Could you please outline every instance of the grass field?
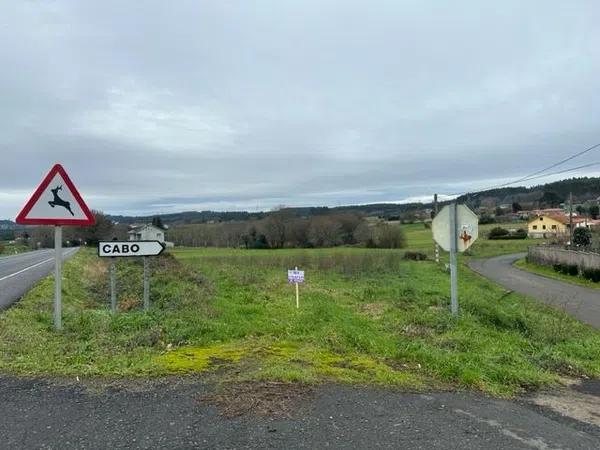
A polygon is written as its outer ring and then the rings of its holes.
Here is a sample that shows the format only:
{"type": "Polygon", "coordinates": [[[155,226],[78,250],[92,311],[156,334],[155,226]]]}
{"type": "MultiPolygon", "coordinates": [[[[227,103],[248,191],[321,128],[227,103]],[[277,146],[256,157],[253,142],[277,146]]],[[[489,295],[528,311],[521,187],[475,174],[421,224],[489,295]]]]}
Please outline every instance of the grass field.
{"type": "Polygon", "coordinates": [[[16,374],[80,376],[155,376],[198,373],[230,380],[281,380],[311,382],[335,381],[386,385],[409,389],[466,388],[506,396],[553,383],[562,375],[598,377],[600,373],[600,333],[562,314],[514,294],[509,294],[461,266],[460,273],[461,316],[456,320],[448,314],[449,282],[447,273],[434,263],[405,261],[403,251],[342,248],[311,250],[272,250],[183,249],[174,252],[177,259],[168,256],[156,258],[152,288],[153,308],[148,312],[141,311],[141,264],[129,261],[120,262],[121,312],[113,318],[108,311],[106,265],[89,251],[82,251],[65,265],[64,298],[64,331],[53,332],[51,314],[52,280],[44,280],[17,306],[0,315],[0,370],[16,374]],[[287,285],[286,268],[298,266],[306,270],[307,281],[301,288],[300,308],[296,310],[293,286],[287,285]]]}
{"type": "MultiPolygon", "coordinates": [[[[491,240],[487,239],[487,235],[491,229],[499,226],[508,229],[517,228],[526,228],[526,223],[512,223],[508,224],[488,224],[479,226],[479,238],[469,250],[467,257],[480,258],[493,256],[503,254],[526,252],[529,246],[543,244],[547,240],[542,239],[502,240],[491,240]]],[[[431,258],[434,253],[434,243],[431,229],[428,229],[421,223],[400,225],[406,234],[408,249],[425,253],[431,258]]],[[[441,257],[447,257],[443,251],[441,257]]]]}

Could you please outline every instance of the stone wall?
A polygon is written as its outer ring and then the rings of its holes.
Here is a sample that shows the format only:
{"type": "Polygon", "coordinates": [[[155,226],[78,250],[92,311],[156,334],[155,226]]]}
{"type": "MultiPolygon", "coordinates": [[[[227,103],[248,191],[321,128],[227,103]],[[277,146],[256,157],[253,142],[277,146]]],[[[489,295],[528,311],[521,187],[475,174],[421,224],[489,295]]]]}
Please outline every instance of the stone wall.
{"type": "Polygon", "coordinates": [[[584,269],[600,269],[600,254],[596,253],[568,250],[559,247],[545,246],[529,246],[527,259],[531,262],[543,265],[553,266],[554,264],[577,265],[580,271],[584,269]]]}

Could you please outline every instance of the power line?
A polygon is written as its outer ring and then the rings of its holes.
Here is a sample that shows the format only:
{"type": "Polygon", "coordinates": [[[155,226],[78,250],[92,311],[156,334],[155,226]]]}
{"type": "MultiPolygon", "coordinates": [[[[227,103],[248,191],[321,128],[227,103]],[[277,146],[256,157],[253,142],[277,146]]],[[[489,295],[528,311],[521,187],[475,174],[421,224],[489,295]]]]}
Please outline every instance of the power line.
{"type": "Polygon", "coordinates": [[[509,186],[513,184],[558,174],[580,169],[586,167],[596,165],[600,163],[593,163],[586,165],[548,174],[541,175],[543,172],[559,166],[567,162],[593,150],[600,147],[600,143],[598,143],[581,151],[562,160],[542,169],[525,176],[512,181],[480,189],[474,192],[463,192],[449,195],[458,196],[468,194],[473,194],[489,190],[497,189],[509,186]]]}
{"type": "Polygon", "coordinates": [[[559,166],[575,158],[591,151],[599,147],[600,147],[600,143],[598,143],[564,159],[547,167],[532,173],[528,175],[506,184],[502,185],[501,187],[508,185],[513,184],[520,182],[527,181],[534,178],[535,176],[554,168],[559,166]]]}
{"type": "Polygon", "coordinates": [[[528,178],[528,180],[527,181],[531,180],[545,177],[569,172],[593,166],[600,165],[600,161],[596,162],[595,162],[567,169],[537,176],[528,178]]]}
{"type": "MultiPolygon", "coordinates": [[[[559,171],[553,172],[547,174],[543,174],[533,177],[528,178],[527,181],[537,179],[544,178],[550,176],[562,174],[578,170],[589,167],[600,165],[600,161],[596,162],[590,163],[587,164],[559,171]]],[[[487,188],[472,192],[466,192],[455,194],[450,194],[450,196],[459,196],[468,194],[471,195],[486,191],[500,188],[506,185],[498,185],[498,186],[487,188]]]]}

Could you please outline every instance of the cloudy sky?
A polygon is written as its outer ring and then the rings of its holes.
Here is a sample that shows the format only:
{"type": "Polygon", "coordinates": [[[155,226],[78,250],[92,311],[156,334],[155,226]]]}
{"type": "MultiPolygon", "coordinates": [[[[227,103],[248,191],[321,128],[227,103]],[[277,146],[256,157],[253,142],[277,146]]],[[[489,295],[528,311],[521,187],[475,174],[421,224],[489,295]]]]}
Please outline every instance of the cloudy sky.
{"type": "MultiPolygon", "coordinates": [[[[293,0],[135,1],[46,1],[6,1],[0,4],[0,218],[13,218],[53,163],[62,163],[91,207],[113,213],[162,213],[186,210],[268,209],[278,205],[331,205],[402,200],[479,188],[523,176],[600,141],[600,4],[596,1],[409,1],[293,0]]],[[[572,166],[600,160],[600,150],[572,162],[572,166]]],[[[592,168],[574,175],[599,173],[592,168]]]]}

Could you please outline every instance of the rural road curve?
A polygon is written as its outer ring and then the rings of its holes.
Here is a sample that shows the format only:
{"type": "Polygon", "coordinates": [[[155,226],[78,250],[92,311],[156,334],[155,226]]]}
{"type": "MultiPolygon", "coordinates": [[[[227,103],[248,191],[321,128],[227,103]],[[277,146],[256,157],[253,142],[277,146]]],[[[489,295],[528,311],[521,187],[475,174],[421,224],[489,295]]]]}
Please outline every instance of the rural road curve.
{"type": "Polygon", "coordinates": [[[214,388],[198,381],[172,380],[147,386],[86,389],[82,384],[58,385],[40,380],[29,380],[0,376],[0,434],[3,448],[18,449],[43,448],[188,449],[192,448],[219,449],[255,448],[260,449],[332,448],[363,449],[517,449],[600,449],[600,428],[564,417],[544,408],[533,406],[526,402],[513,402],[489,398],[469,393],[445,393],[413,394],[381,389],[335,385],[323,385],[289,405],[289,417],[272,418],[249,413],[240,417],[230,418],[221,416],[218,409],[202,400],[203,396],[214,392],[214,388]]]}
{"type": "Polygon", "coordinates": [[[488,259],[470,261],[469,267],[480,274],[496,282],[506,288],[539,300],[564,311],[582,321],[600,329],[600,291],[556,280],[521,270],[513,266],[514,262],[525,257],[526,253],[504,255],[488,259]]]}
{"type": "MultiPolygon", "coordinates": [[[[54,269],[54,249],[50,250],[40,250],[0,257],[0,310],[6,309],[19,299],[38,281],[49,274],[54,269]]],[[[79,249],[76,248],[63,249],[63,259],[70,257],[79,249]]]]}

